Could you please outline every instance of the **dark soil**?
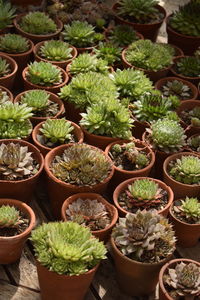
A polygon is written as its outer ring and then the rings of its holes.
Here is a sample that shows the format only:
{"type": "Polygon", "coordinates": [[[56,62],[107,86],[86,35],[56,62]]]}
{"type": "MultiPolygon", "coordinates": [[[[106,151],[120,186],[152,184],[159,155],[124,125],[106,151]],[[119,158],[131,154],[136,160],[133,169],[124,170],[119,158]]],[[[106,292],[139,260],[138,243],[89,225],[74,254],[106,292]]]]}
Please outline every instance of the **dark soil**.
{"type": "MultiPolygon", "coordinates": [[[[47,139],[46,139],[44,135],[37,135],[37,138],[38,142],[39,142],[46,147],[53,148],[54,148],[61,145],[61,144],[57,142],[58,143],[53,143],[47,139]]],[[[78,142],[78,140],[75,135],[72,134],[71,137],[71,139],[65,141],[63,144],[74,143],[78,142]]]]}

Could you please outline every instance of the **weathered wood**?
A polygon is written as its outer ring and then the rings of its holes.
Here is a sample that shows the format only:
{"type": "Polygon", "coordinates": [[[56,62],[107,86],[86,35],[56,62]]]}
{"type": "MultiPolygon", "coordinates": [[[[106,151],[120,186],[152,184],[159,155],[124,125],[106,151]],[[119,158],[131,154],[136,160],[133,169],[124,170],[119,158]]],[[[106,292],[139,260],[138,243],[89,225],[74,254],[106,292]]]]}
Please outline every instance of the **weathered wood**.
{"type": "Polygon", "coordinates": [[[41,299],[39,293],[29,290],[25,288],[15,286],[7,283],[3,281],[0,281],[0,299],[3,300],[39,300],[41,299]]]}
{"type": "Polygon", "coordinates": [[[91,291],[90,289],[86,295],[84,300],[96,300],[96,299],[92,292],[91,291]]]}
{"type": "Polygon", "coordinates": [[[0,280],[4,280],[9,281],[9,280],[5,271],[3,267],[3,266],[0,265],[0,280]]]}
{"type": "Polygon", "coordinates": [[[177,250],[181,256],[181,257],[186,258],[192,259],[196,261],[200,262],[200,241],[195,247],[189,248],[185,248],[177,247],[177,250]]]}

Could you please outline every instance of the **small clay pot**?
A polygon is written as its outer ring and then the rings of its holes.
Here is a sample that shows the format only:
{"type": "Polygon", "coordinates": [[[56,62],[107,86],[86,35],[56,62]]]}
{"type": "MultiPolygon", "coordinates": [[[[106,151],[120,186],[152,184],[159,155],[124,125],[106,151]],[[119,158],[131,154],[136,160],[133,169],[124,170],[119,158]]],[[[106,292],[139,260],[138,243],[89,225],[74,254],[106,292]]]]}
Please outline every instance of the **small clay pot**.
{"type": "Polygon", "coordinates": [[[86,200],[84,199],[96,200],[104,205],[109,214],[111,218],[111,222],[110,223],[106,228],[98,230],[92,231],[91,231],[93,235],[101,241],[107,242],[110,236],[112,229],[115,225],[117,221],[118,217],[118,212],[116,208],[104,199],[101,195],[94,193],[80,193],[73,195],[66,199],[63,204],[61,210],[61,216],[63,221],[68,221],[68,216],[66,215],[66,211],[68,208],[70,204],[71,204],[79,198],[86,200]]]}
{"type": "Polygon", "coordinates": [[[7,55],[0,53],[0,56],[1,58],[6,60],[10,67],[11,71],[9,74],[3,77],[0,77],[0,86],[6,87],[7,89],[12,90],[14,83],[16,75],[18,68],[18,66],[15,60],[7,55]]]}
{"type": "Polygon", "coordinates": [[[36,218],[33,210],[26,204],[18,200],[12,199],[7,199],[1,198],[0,201],[0,206],[5,205],[13,206],[19,210],[19,211],[23,212],[30,222],[28,227],[21,233],[17,235],[8,237],[0,236],[0,264],[10,264],[16,262],[21,256],[22,250],[25,243],[31,231],[34,227],[36,222],[36,218]]]}
{"type": "Polygon", "coordinates": [[[3,86],[0,86],[0,90],[3,90],[1,91],[6,92],[9,98],[9,101],[13,102],[14,97],[13,96],[13,95],[10,90],[3,86]]]}
{"type": "Polygon", "coordinates": [[[65,109],[65,115],[66,119],[74,122],[78,125],[82,117],[80,114],[84,112],[80,108],[76,108],[74,104],[71,102],[67,100],[62,99],[64,100],[63,101],[65,109]]]}

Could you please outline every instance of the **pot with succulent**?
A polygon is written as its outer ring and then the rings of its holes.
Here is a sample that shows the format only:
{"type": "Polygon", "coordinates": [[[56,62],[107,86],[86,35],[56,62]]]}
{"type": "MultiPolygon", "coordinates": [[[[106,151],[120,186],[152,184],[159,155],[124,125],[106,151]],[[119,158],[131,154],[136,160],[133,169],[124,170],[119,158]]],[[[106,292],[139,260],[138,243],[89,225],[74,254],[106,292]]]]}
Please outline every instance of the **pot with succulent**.
{"type": "Polygon", "coordinates": [[[92,235],[89,229],[74,222],[52,222],[45,224],[45,223],[41,225],[32,232],[31,239],[34,247],[38,276],[41,292],[41,296],[42,300],[52,300],[56,299],[65,300],[63,299],[83,300],[86,293],[90,285],[101,260],[106,258],[106,249],[102,241],[101,242],[92,235]]]}
{"type": "Polygon", "coordinates": [[[0,85],[9,89],[10,90],[11,90],[14,84],[15,79],[18,68],[18,66],[14,59],[2,53],[0,53],[0,85]]]}
{"type": "Polygon", "coordinates": [[[174,259],[165,264],[160,271],[159,278],[159,300],[172,300],[176,299],[195,300],[199,300],[200,290],[200,263],[196,261],[189,259],[182,258],[180,259],[174,259]]]}
{"type": "Polygon", "coordinates": [[[173,204],[171,205],[170,210],[170,219],[174,227],[175,232],[177,239],[178,244],[182,247],[185,248],[193,247],[197,244],[200,237],[200,201],[196,198],[190,198],[186,196],[184,199],[175,200],[173,204]]]}
{"type": "Polygon", "coordinates": [[[181,152],[172,155],[167,158],[164,162],[163,167],[164,182],[171,187],[174,193],[175,200],[186,196],[191,197],[198,197],[200,190],[200,158],[199,154],[192,153],[188,152],[181,152]]]}
{"type": "Polygon", "coordinates": [[[13,22],[16,30],[18,33],[34,42],[35,43],[37,43],[44,40],[48,40],[52,38],[56,38],[60,33],[62,29],[63,25],[61,21],[57,18],[55,21],[48,16],[48,15],[43,12],[35,11],[37,12],[30,12],[26,14],[21,14],[16,17],[13,22]]]}
{"type": "Polygon", "coordinates": [[[51,150],[45,157],[45,169],[47,176],[47,186],[53,212],[56,218],[60,218],[61,207],[65,199],[70,196],[77,193],[93,192],[102,194],[106,189],[108,183],[114,172],[111,159],[105,155],[103,151],[95,147],[88,145],[75,143],[77,144],[67,144],[59,146],[51,150]]]}
{"type": "Polygon", "coordinates": [[[76,142],[77,143],[82,143],[83,141],[84,136],[82,131],[79,126],[75,123],[67,120],[63,118],[64,119],[48,119],[45,121],[38,124],[34,129],[32,133],[32,138],[34,143],[44,156],[53,148],[54,148],[63,144],[67,144],[76,142]]]}
{"type": "Polygon", "coordinates": [[[32,112],[33,114],[31,118],[30,119],[33,125],[34,126],[43,121],[47,120],[48,118],[52,118],[52,119],[61,117],[64,113],[65,109],[64,110],[64,105],[60,98],[53,93],[50,92],[45,90],[41,90],[37,89],[39,90],[31,90],[23,92],[17,95],[14,100],[14,103],[26,104],[27,106],[32,108],[32,112]]]}
{"type": "Polygon", "coordinates": [[[186,149],[190,151],[190,152],[194,152],[195,153],[200,154],[200,134],[198,133],[196,134],[195,134],[191,136],[187,139],[187,145],[186,149]]]}
{"type": "Polygon", "coordinates": [[[2,86],[0,86],[0,105],[5,103],[5,102],[9,101],[13,102],[13,98],[14,98],[12,93],[11,92],[11,91],[6,88],[2,86]]]}
{"type": "Polygon", "coordinates": [[[64,86],[67,82],[69,78],[65,71],[61,68],[50,63],[41,61],[39,62],[35,61],[33,62],[32,62],[23,70],[22,75],[24,82],[24,86],[25,90],[36,89],[43,89],[53,93],[57,93],[61,90],[59,89],[64,86]]]}
{"type": "Polygon", "coordinates": [[[173,55],[171,49],[162,44],[154,43],[149,40],[139,40],[134,42],[122,51],[122,60],[125,68],[133,68],[138,69],[144,71],[144,73],[148,75],[151,80],[155,82],[161,78],[166,76],[170,69],[173,62],[173,55]]]}
{"type": "Polygon", "coordinates": [[[0,3],[0,34],[3,34],[9,32],[12,27],[13,27],[12,22],[15,16],[16,11],[15,7],[11,7],[13,6],[8,2],[1,0],[0,3]]]}
{"type": "Polygon", "coordinates": [[[119,222],[113,230],[111,239],[111,243],[117,275],[117,280],[120,287],[126,294],[133,296],[141,296],[148,295],[155,290],[158,280],[159,272],[161,268],[166,262],[170,260],[175,249],[175,239],[171,224],[169,224],[167,219],[159,214],[154,210],[148,211],[144,210],[142,211],[138,210],[136,214],[128,213],[125,218],[120,218],[119,222]]]}
{"type": "Polygon", "coordinates": [[[1,198],[0,201],[0,264],[10,264],[16,262],[20,258],[24,244],[30,234],[31,230],[34,228],[36,221],[35,215],[32,209],[26,204],[18,200],[12,199],[5,199],[1,198]]]}
{"type": "Polygon", "coordinates": [[[121,0],[113,5],[113,10],[115,14],[116,21],[121,24],[126,24],[133,27],[137,31],[143,35],[146,39],[150,39],[153,41],[155,41],[157,37],[159,28],[160,28],[166,16],[166,12],[164,8],[159,5],[159,1],[155,0],[146,1],[146,0],[121,0]]]}
{"type": "Polygon", "coordinates": [[[113,67],[114,69],[118,68],[122,68],[121,54],[122,48],[113,44],[109,42],[99,42],[99,43],[95,49],[94,47],[93,53],[95,53],[97,58],[100,58],[106,61],[108,65],[113,67]]]}
{"type": "Polygon", "coordinates": [[[101,241],[107,242],[110,236],[112,229],[115,225],[117,221],[118,217],[118,213],[116,208],[104,199],[101,195],[94,193],[78,193],[67,198],[64,202],[62,206],[61,213],[62,219],[65,221],[71,221],[76,222],[82,225],[90,228],[92,234],[101,241]]]}

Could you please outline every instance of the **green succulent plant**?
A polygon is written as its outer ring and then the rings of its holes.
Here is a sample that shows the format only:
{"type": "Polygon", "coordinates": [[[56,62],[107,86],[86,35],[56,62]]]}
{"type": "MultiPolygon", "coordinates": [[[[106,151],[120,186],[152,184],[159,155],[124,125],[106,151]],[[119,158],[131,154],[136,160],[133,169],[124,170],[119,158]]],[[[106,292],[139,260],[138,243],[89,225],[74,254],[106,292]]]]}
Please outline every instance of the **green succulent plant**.
{"type": "Polygon", "coordinates": [[[191,96],[192,92],[190,87],[186,84],[185,85],[182,81],[174,80],[167,81],[166,82],[161,88],[162,94],[167,97],[171,96],[170,95],[178,97],[181,100],[187,100],[191,98],[191,96]]]}
{"type": "Polygon", "coordinates": [[[182,155],[181,158],[175,160],[170,162],[169,164],[168,171],[170,176],[177,181],[182,183],[191,185],[196,184],[200,184],[200,158],[196,156],[192,155],[182,155]]]}
{"type": "Polygon", "coordinates": [[[22,122],[26,120],[32,116],[32,112],[31,114],[32,108],[28,107],[24,104],[15,103],[9,102],[4,103],[6,104],[1,105],[0,114],[0,120],[4,121],[13,122],[22,122]]]}
{"type": "Polygon", "coordinates": [[[139,38],[136,33],[130,26],[126,25],[115,25],[113,29],[109,30],[108,35],[108,40],[113,44],[119,47],[124,47],[129,45],[133,42],[139,39],[139,38]]]}
{"type": "Polygon", "coordinates": [[[51,222],[49,223],[40,225],[36,229],[32,231],[31,240],[32,241],[37,259],[40,263],[48,269],[59,274],[70,275],[79,275],[84,273],[91,269],[99,263],[101,259],[105,259],[106,251],[104,244],[94,237],[89,230],[90,229],[73,222],[51,222]]]}
{"type": "Polygon", "coordinates": [[[193,109],[189,109],[183,110],[181,112],[181,117],[183,121],[189,125],[196,127],[200,127],[200,106],[194,106],[193,109]]]}
{"type": "Polygon", "coordinates": [[[37,35],[47,35],[51,33],[55,33],[57,31],[57,27],[55,22],[46,14],[44,12],[40,12],[38,11],[36,12],[30,12],[21,18],[20,22],[19,23],[20,28],[25,32],[37,35]]]}
{"type": "Polygon", "coordinates": [[[85,144],[74,144],[65,150],[62,155],[55,157],[50,167],[52,172],[54,176],[63,181],[74,185],[83,186],[89,186],[94,185],[103,181],[107,178],[111,171],[112,165],[106,156],[98,149],[85,144]]]}
{"type": "Polygon", "coordinates": [[[95,55],[96,53],[97,58],[100,58],[106,61],[107,61],[108,65],[113,65],[121,62],[121,53],[122,49],[120,47],[116,46],[113,44],[106,42],[100,42],[98,46],[94,50],[95,55]]]}
{"type": "Polygon", "coordinates": [[[198,297],[200,293],[200,267],[194,262],[187,263],[181,262],[176,264],[174,268],[168,268],[166,273],[164,274],[163,279],[164,284],[169,291],[168,293],[170,297],[173,297],[173,299],[182,299],[180,298],[187,299],[188,297],[192,300],[198,299],[198,297]]]}
{"type": "Polygon", "coordinates": [[[178,8],[180,9],[179,10],[173,13],[169,20],[169,24],[172,28],[173,29],[178,32],[185,35],[199,37],[200,35],[200,23],[199,18],[200,4],[198,0],[193,0],[178,8]]]}
{"type": "Polygon", "coordinates": [[[60,84],[62,81],[62,75],[61,71],[57,66],[53,65],[50,63],[41,61],[39,62],[35,61],[35,62],[29,64],[28,67],[26,75],[27,79],[32,83],[37,85],[46,86],[51,86],[60,84]]]}
{"type": "Polygon", "coordinates": [[[0,37],[0,51],[8,53],[22,53],[30,49],[30,46],[28,40],[20,35],[8,33],[0,37]]]}
{"type": "Polygon", "coordinates": [[[190,56],[186,56],[188,57],[182,57],[176,62],[174,67],[177,73],[187,77],[200,77],[200,58],[198,57],[190,56]]]}
{"type": "Polygon", "coordinates": [[[186,197],[183,201],[182,199],[180,205],[176,205],[176,203],[173,207],[173,211],[174,211],[177,218],[181,220],[188,222],[186,223],[196,224],[200,223],[200,203],[198,199],[196,198],[190,198],[186,196],[186,197]]]}
{"type": "Polygon", "coordinates": [[[2,29],[8,26],[9,25],[11,25],[12,21],[15,16],[16,9],[13,7],[11,5],[8,1],[5,1],[1,0],[0,3],[0,29],[2,29]]]}
{"type": "Polygon", "coordinates": [[[200,152],[200,135],[195,135],[197,136],[193,136],[189,138],[188,137],[187,144],[192,150],[193,150],[197,152],[200,152]]]}
{"type": "Polygon", "coordinates": [[[142,211],[138,210],[135,214],[128,213],[125,218],[120,218],[119,222],[113,230],[112,236],[117,247],[123,254],[131,259],[141,262],[145,262],[150,263],[159,262],[167,257],[172,254],[175,249],[175,242],[176,240],[172,228],[171,224],[169,224],[167,219],[162,216],[155,210],[148,211],[144,210],[142,211]]]}
{"type": "MultiPolygon", "coordinates": [[[[127,49],[125,53],[125,57],[128,62],[129,63],[134,66],[140,68],[147,70],[153,71],[157,71],[168,67],[172,64],[173,55],[172,55],[170,50],[162,44],[156,43],[154,43],[149,40],[139,40],[137,41],[132,43],[127,49]]],[[[144,1],[147,2],[146,0],[144,1]]]]}
{"type": "Polygon", "coordinates": [[[10,99],[10,98],[6,91],[4,91],[4,90],[0,88],[0,105],[1,105],[11,100],[10,99]]]}
{"type": "Polygon", "coordinates": [[[19,225],[20,221],[20,217],[19,212],[14,206],[6,205],[2,205],[0,208],[0,228],[17,227],[19,225]]]}
{"type": "Polygon", "coordinates": [[[48,40],[50,41],[45,41],[43,45],[40,47],[39,51],[39,55],[44,58],[51,61],[63,61],[70,60],[72,57],[72,50],[71,46],[67,43],[63,41],[59,40],[48,40]]]}
{"type": "Polygon", "coordinates": [[[131,118],[129,110],[124,106],[116,99],[103,99],[105,100],[99,103],[95,103],[87,108],[87,113],[81,113],[82,118],[80,123],[85,129],[91,133],[98,135],[102,135],[115,138],[130,139],[132,136],[131,130],[133,121],[131,118]]]}
{"type": "Polygon", "coordinates": [[[0,58],[0,78],[5,76],[9,74],[11,71],[10,67],[6,60],[1,57],[0,58]]]}
{"type": "Polygon", "coordinates": [[[69,25],[64,25],[64,30],[62,33],[64,40],[68,42],[72,45],[79,48],[93,46],[101,40],[103,40],[103,35],[95,32],[95,28],[92,25],[85,21],[74,21],[69,25]]]}

